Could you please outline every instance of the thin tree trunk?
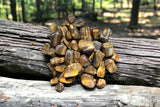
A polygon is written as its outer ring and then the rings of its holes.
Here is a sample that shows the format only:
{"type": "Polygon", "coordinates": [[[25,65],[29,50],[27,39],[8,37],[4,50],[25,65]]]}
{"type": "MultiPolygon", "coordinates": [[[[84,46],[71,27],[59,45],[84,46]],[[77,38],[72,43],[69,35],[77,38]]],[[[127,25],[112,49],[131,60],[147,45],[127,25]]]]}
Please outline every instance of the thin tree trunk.
{"type": "Polygon", "coordinates": [[[81,8],[83,13],[85,6],[85,0],[82,0],[82,7],[81,8]]]}
{"type": "Polygon", "coordinates": [[[93,14],[94,13],[95,7],[95,0],[93,0],[92,9],[93,14]]]}
{"type": "Polygon", "coordinates": [[[18,14],[19,22],[21,22],[21,12],[19,8],[20,8],[21,4],[20,0],[18,0],[18,4],[17,2],[18,6],[18,14]]]}
{"type": "Polygon", "coordinates": [[[24,0],[21,0],[22,13],[22,16],[23,22],[26,22],[26,19],[25,16],[26,18],[25,13],[25,4],[24,0]]]}
{"type": "Polygon", "coordinates": [[[41,0],[36,0],[36,4],[37,12],[37,16],[38,22],[41,22],[42,20],[42,13],[40,8],[41,0]]]}
{"type": "Polygon", "coordinates": [[[11,13],[13,17],[14,22],[15,21],[17,21],[17,17],[16,8],[16,0],[10,0],[11,4],[10,5],[11,9],[11,13]]]}
{"type": "Polygon", "coordinates": [[[100,0],[100,9],[104,8],[102,6],[102,4],[103,0],[100,0]]]}
{"type": "Polygon", "coordinates": [[[134,28],[132,29],[137,28],[138,22],[138,18],[139,10],[140,0],[133,0],[132,5],[133,6],[131,12],[130,24],[129,27],[134,28]]]}
{"type": "Polygon", "coordinates": [[[123,0],[121,0],[121,9],[123,9],[123,0]]]}

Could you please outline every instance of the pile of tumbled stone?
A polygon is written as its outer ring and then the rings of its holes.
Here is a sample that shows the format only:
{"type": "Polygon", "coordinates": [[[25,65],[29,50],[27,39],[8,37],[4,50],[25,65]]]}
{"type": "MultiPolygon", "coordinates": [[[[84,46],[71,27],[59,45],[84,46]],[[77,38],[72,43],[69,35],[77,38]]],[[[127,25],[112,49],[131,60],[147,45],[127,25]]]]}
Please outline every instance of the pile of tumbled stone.
{"type": "Polygon", "coordinates": [[[99,88],[103,88],[106,84],[106,82],[104,78],[106,73],[107,72],[112,73],[116,72],[117,68],[116,64],[115,64],[119,59],[119,55],[114,52],[113,45],[110,41],[109,43],[108,40],[112,32],[110,28],[105,28],[101,33],[98,27],[96,27],[90,28],[89,26],[85,26],[85,21],[81,18],[77,19],[72,15],[68,15],[68,19],[63,23],[62,23],[60,27],[55,24],[51,26],[51,30],[53,32],[48,36],[50,39],[50,43],[45,43],[42,49],[43,56],[44,55],[48,55],[52,58],[50,58],[50,63],[48,63],[48,67],[49,67],[53,74],[53,78],[49,81],[51,85],[55,85],[55,89],[59,92],[62,92],[64,89],[64,85],[68,84],[72,84],[77,78],[80,78],[81,83],[84,87],[88,88],[92,88],[91,89],[95,87],[99,88]]]}

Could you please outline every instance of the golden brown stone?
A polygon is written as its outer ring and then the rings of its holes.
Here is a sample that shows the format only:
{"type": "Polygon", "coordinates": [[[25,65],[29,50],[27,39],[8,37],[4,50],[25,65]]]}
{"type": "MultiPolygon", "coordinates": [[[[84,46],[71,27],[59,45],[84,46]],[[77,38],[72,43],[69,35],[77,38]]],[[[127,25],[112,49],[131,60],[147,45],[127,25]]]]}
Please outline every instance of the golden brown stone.
{"type": "Polygon", "coordinates": [[[89,65],[89,66],[85,68],[84,72],[88,73],[92,75],[95,75],[96,73],[96,69],[91,65],[89,65]]]}
{"type": "Polygon", "coordinates": [[[71,82],[75,81],[75,77],[67,78],[64,77],[65,72],[62,72],[62,73],[59,78],[59,81],[63,83],[68,84],[73,83],[71,82]]]}
{"type": "Polygon", "coordinates": [[[71,48],[76,51],[78,50],[78,45],[76,40],[72,40],[71,43],[71,48]]]}
{"type": "Polygon", "coordinates": [[[66,40],[71,40],[72,39],[72,35],[71,35],[70,31],[67,31],[65,35],[66,40]]]}
{"type": "Polygon", "coordinates": [[[73,59],[75,63],[79,63],[80,57],[80,52],[76,51],[74,51],[74,55],[73,59]]]}
{"type": "Polygon", "coordinates": [[[90,27],[86,26],[84,28],[83,26],[80,30],[81,38],[82,39],[89,41],[92,41],[92,39],[90,27]]]}
{"type": "Polygon", "coordinates": [[[91,54],[95,49],[95,47],[92,41],[79,40],[81,41],[78,42],[78,46],[81,51],[86,54],[91,54]]]}
{"type": "Polygon", "coordinates": [[[71,34],[73,33],[74,29],[74,25],[73,24],[69,24],[69,30],[71,34]]]}
{"type": "Polygon", "coordinates": [[[99,28],[98,27],[94,27],[93,29],[92,27],[91,33],[92,31],[92,35],[94,40],[98,40],[100,35],[99,34],[99,28]]]}
{"type": "Polygon", "coordinates": [[[100,89],[105,87],[106,85],[106,81],[103,79],[98,79],[98,81],[96,85],[98,89],[99,88],[100,89]]]}
{"type": "Polygon", "coordinates": [[[57,46],[55,51],[57,55],[65,55],[67,48],[65,45],[59,45],[57,46]]]}
{"type": "Polygon", "coordinates": [[[78,40],[82,37],[81,36],[77,28],[74,28],[73,32],[71,34],[73,39],[78,40]]]}
{"type": "Polygon", "coordinates": [[[65,26],[69,26],[69,22],[66,20],[60,25],[65,26]]]}
{"type": "Polygon", "coordinates": [[[56,32],[52,34],[50,38],[51,42],[51,46],[54,48],[57,48],[55,47],[61,43],[62,36],[62,33],[58,32],[56,32]]]}
{"type": "Polygon", "coordinates": [[[58,27],[54,22],[54,24],[50,26],[50,28],[52,32],[53,33],[54,33],[58,31],[58,27]]]}
{"type": "Polygon", "coordinates": [[[71,48],[71,46],[69,41],[67,41],[65,37],[63,39],[62,37],[61,43],[62,45],[62,43],[66,45],[70,50],[71,48]]]}
{"type": "Polygon", "coordinates": [[[116,53],[115,52],[111,58],[112,59],[116,62],[118,62],[119,58],[119,55],[116,53]]]}
{"type": "Polygon", "coordinates": [[[49,62],[47,65],[52,72],[54,78],[57,74],[57,72],[55,70],[54,66],[52,66],[49,62]]]}
{"type": "Polygon", "coordinates": [[[108,42],[109,37],[112,35],[112,32],[110,28],[105,28],[100,36],[100,40],[104,43],[104,42],[108,42]]]}
{"type": "Polygon", "coordinates": [[[81,64],[79,63],[75,63],[68,65],[69,66],[65,69],[64,76],[65,78],[72,77],[74,77],[78,75],[82,69],[83,68],[81,64]]]}
{"type": "Polygon", "coordinates": [[[65,26],[61,26],[60,28],[62,32],[64,38],[65,36],[67,35],[65,35],[68,30],[69,29],[65,26]]]}
{"type": "Polygon", "coordinates": [[[69,15],[68,16],[68,21],[71,23],[73,23],[75,19],[75,16],[71,14],[69,15]]]}
{"type": "Polygon", "coordinates": [[[65,56],[65,64],[68,65],[72,64],[73,62],[73,51],[71,50],[67,50],[65,56]]]}
{"type": "Polygon", "coordinates": [[[105,55],[104,53],[99,50],[96,50],[96,51],[93,64],[95,68],[96,66],[96,68],[99,67],[100,62],[102,61],[105,55]]]}
{"type": "Polygon", "coordinates": [[[53,57],[55,58],[51,58],[50,61],[51,65],[56,65],[64,62],[64,57],[53,57]]]}
{"type": "Polygon", "coordinates": [[[105,62],[105,66],[106,70],[110,72],[111,73],[115,73],[117,69],[117,67],[115,63],[112,59],[107,59],[105,62]]]}
{"type": "Polygon", "coordinates": [[[45,43],[42,49],[42,54],[44,55],[48,55],[52,57],[55,57],[55,50],[56,49],[50,48],[50,44],[49,43],[45,43]]]}
{"type": "Polygon", "coordinates": [[[62,83],[58,83],[55,87],[55,90],[59,92],[62,92],[64,89],[64,85],[62,83]]]}
{"type": "Polygon", "coordinates": [[[59,78],[55,77],[51,79],[50,82],[51,86],[56,85],[58,83],[58,79],[59,78]]]}
{"type": "Polygon", "coordinates": [[[97,50],[101,50],[102,43],[98,41],[93,41],[94,45],[96,49],[97,50]]]}
{"type": "Polygon", "coordinates": [[[81,18],[77,19],[76,18],[75,23],[76,27],[81,27],[85,26],[85,20],[81,18]]]}
{"type": "Polygon", "coordinates": [[[80,56],[80,62],[82,66],[86,66],[90,65],[90,63],[88,57],[84,54],[80,56]]]}
{"type": "Polygon", "coordinates": [[[57,65],[59,66],[55,66],[55,70],[58,72],[64,72],[64,71],[66,67],[66,65],[57,65]]]}
{"type": "Polygon", "coordinates": [[[92,53],[89,57],[89,62],[93,62],[95,53],[93,51],[92,53]]]}
{"type": "Polygon", "coordinates": [[[107,43],[103,43],[102,46],[102,52],[105,53],[106,58],[107,57],[111,57],[112,56],[114,52],[113,45],[111,42],[105,42],[107,43]]]}
{"type": "Polygon", "coordinates": [[[81,77],[81,81],[82,85],[88,88],[94,88],[96,84],[96,80],[92,75],[83,73],[81,77]]]}
{"type": "Polygon", "coordinates": [[[105,74],[105,66],[104,61],[102,61],[99,66],[98,70],[97,71],[97,76],[101,78],[104,78],[105,74]]]}

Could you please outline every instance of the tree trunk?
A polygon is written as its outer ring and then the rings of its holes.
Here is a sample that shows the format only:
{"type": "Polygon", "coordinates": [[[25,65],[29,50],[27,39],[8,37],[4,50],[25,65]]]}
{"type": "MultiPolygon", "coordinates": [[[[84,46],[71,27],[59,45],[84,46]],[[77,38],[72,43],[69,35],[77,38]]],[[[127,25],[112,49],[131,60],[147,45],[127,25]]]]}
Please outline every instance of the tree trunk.
{"type": "Polygon", "coordinates": [[[37,12],[37,16],[38,22],[42,22],[42,13],[40,8],[41,0],[36,0],[36,4],[37,12]]]}
{"type": "Polygon", "coordinates": [[[102,6],[102,4],[103,0],[100,0],[100,9],[104,8],[102,6]]]}
{"type": "Polygon", "coordinates": [[[159,107],[160,103],[160,88],[147,87],[141,86],[133,86],[111,85],[106,85],[103,89],[99,89],[95,88],[94,90],[88,90],[82,87],[82,85],[76,84],[78,85],[73,85],[69,87],[65,87],[64,91],[61,93],[59,93],[55,91],[55,87],[50,86],[50,83],[46,81],[39,81],[23,80],[13,79],[2,77],[0,77],[0,84],[1,82],[0,91],[0,102],[1,100],[0,106],[3,107],[55,107],[53,106],[60,107],[77,107],[78,104],[81,107],[159,107]]]}
{"type": "MultiPolygon", "coordinates": [[[[48,80],[52,77],[52,73],[48,70],[47,64],[49,61],[49,59],[41,54],[41,49],[44,43],[49,42],[47,35],[51,33],[50,29],[46,27],[40,26],[34,26],[30,24],[25,24],[17,22],[9,21],[0,19],[0,71],[0,75],[12,77],[17,78],[31,79],[48,80]],[[31,45],[33,41],[36,45],[31,45]]],[[[111,38],[110,42],[113,42],[114,47],[114,51],[119,54],[120,58],[119,62],[117,64],[118,69],[116,73],[110,74],[106,73],[105,78],[108,84],[121,84],[132,85],[130,84],[138,85],[155,86],[160,87],[160,50],[160,42],[157,40],[144,39],[128,38],[111,38]]]]}
{"type": "Polygon", "coordinates": [[[16,8],[16,0],[10,0],[11,4],[10,5],[11,9],[11,13],[14,21],[17,21],[17,17],[16,8]]]}
{"type": "Polygon", "coordinates": [[[93,0],[92,9],[93,14],[94,13],[95,7],[95,0],[93,0]]]}
{"type": "Polygon", "coordinates": [[[81,8],[83,13],[85,6],[85,0],[82,0],[82,7],[81,8]]]}
{"type": "Polygon", "coordinates": [[[26,22],[26,19],[25,16],[26,18],[25,13],[25,4],[24,0],[21,0],[22,13],[22,16],[23,22],[26,22]]]}
{"type": "Polygon", "coordinates": [[[123,0],[119,1],[121,2],[121,9],[123,9],[123,0]]]}
{"type": "Polygon", "coordinates": [[[129,27],[135,29],[133,28],[137,28],[138,22],[138,16],[139,10],[140,0],[133,0],[132,5],[133,6],[131,12],[130,24],[129,27]]]}

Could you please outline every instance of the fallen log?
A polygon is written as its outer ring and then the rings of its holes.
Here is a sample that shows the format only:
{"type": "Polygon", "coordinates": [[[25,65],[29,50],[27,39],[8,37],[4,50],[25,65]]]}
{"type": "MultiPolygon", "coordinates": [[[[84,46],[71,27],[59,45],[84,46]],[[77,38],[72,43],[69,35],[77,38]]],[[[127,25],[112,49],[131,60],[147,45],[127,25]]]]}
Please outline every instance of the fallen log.
{"type": "MultiPolygon", "coordinates": [[[[49,28],[42,26],[38,26],[16,22],[4,20],[0,19],[0,75],[5,76],[17,78],[32,79],[47,80],[51,78],[52,74],[46,65],[49,62],[47,57],[44,57],[41,52],[41,49],[44,43],[49,42],[49,39],[47,39],[47,35],[51,32],[49,28]],[[33,46],[33,42],[35,43],[33,46]]],[[[118,69],[116,73],[112,74],[106,74],[105,80],[106,78],[107,83],[114,84],[123,84],[132,85],[130,84],[139,85],[155,86],[159,87],[160,85],[160,42],[156,40],[145,39],[135,38],[111,38],[110,41],[113,42],[115,52],[119,54],[120,58],[119,62],[117,63],[118,69]]]]}
{"type": "Polygon", "coordinates": [[[50,107],[54,106],[63,107],[76,107],[77,104],[81,107],[105,107],[103,106],[111,107],[115,106],[116,107],[127,107],[140,106],[147,107],[151,106],[156,107],[160,106],[160,88],[147,87],[141,86],[135,86],[113,85],[106,85],[103,89],[99,89],[95,88],[93,91],[84,89],[81,85],[75,85],[71,87],[65,87],[65,89],[62,93],[58,93],[58,92],[54,90],[54,88],[49,85],[50,83],[46,81],[24,80],[12,79],[4,77],[0,77],[0,84],[1,82],[0,91],[0,106],[3,107],[31,107],[29,106],[36,107],[50,107]]]}

